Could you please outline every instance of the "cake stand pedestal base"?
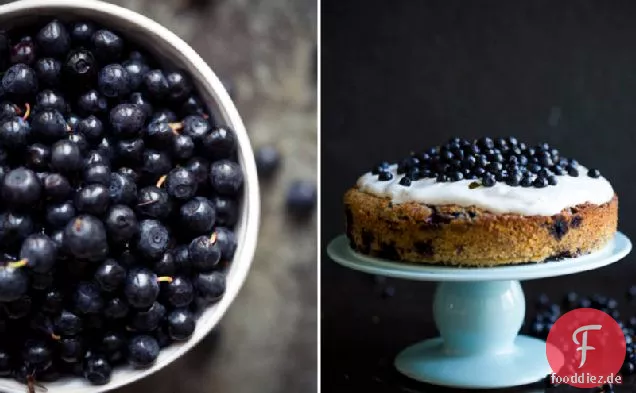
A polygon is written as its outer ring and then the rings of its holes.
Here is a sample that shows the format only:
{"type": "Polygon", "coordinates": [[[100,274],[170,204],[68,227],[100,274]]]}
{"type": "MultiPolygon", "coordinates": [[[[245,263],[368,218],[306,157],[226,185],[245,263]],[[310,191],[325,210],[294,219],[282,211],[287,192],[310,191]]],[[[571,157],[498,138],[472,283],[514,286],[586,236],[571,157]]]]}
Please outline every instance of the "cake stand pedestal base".
{"type": "Polygon", "coordinates": [[[327,253],[335,261],[346,267],[372,274],[416,280],[439,282],[433,301],[433,316],[441,337],[420,342],[403,350],[394,361],[396,369],[412,379],[437,385],[462,388],[480,389],[503,388],[528,384],[539,381],[551,372],[546,355],[546,342],[518,334],[525,316],[525,299],[519,280],[542,278],[574,273],[597,268],[621,260],[631,249],[631,243],[625,235],[618,232],[606,247],[596,253],[555,262],[485,268],[470,268],[440,267],[393,262],[361,255],[351,249],[345,236],[338,237],[329,244],[327,253]]]}

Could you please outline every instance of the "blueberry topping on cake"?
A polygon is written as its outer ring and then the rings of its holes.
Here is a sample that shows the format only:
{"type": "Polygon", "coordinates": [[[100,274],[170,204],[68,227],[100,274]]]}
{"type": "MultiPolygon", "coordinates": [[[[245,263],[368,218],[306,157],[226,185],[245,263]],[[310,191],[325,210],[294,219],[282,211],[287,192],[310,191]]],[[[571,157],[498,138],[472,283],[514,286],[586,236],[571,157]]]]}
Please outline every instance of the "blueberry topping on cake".
{"type": "MultiPolygon", "coordinates": [[[[428,149],[420,153],[413,153],[398,162],[395,174],[406,175],[413,181],[423,178],[434,178],[441,183],[477,179],[486,187],[491,187],[498,183],[503,183],[512,187],[530,187],[541,188],[558,185],[558,176],[579,177],[580,168],[576,160],[563,157],[557,149],[553,148],[547,143],[542,143],[532,147],[518,141],[516,137],[496,138],[484,137],[474,141],[458,138],[451,138],[446,144],[428,149]]],[[[378,176],[378,180],[387,181],[393,179],[389,162],[382,162],[372,168],[371,173],[378,176]]],[[[601,177],[598,169],[590,169],[586,175],[593,178],[601,177]]]]}

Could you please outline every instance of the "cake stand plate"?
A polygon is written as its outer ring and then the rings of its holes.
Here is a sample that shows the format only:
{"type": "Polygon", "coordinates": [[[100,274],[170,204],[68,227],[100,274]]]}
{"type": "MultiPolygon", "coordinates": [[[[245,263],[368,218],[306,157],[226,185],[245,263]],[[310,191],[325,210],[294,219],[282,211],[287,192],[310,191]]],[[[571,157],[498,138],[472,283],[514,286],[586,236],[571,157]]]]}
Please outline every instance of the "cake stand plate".
{"type": "Polygon", "coordinates": [[[445,386],[478,389],[502,388],[523,385],[539,381],[551,372],[546,356],[546,342],[518,334],[525,316],[525,298],[519,281],[565,275],[594,269],[611,264],[625,257],[631,250],[631,242],[624,234],[617,232],[614,237],[603,249],[588,255],[545,263],[482,268],[441,267],[393,262],[359,254],[350,248],[346,236],[338,236],[328,246],[327,253],[333,260],[346,267],[371,274],[414,280],[440,282],[436,290],[433,302],[433,315],[441,337],[423,341],[407,348],[398,355],[395,361],[396,368],[405,375],[419,381],[445,386]]]}

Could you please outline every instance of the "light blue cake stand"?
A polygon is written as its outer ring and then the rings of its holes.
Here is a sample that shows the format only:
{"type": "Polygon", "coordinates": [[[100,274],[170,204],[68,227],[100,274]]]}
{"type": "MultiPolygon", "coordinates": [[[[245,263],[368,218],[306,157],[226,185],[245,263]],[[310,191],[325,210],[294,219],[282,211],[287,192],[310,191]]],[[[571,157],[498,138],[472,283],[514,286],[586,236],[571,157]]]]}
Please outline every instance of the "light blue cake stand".
{"type": "Polygon", "coordinates": [[[419,381],[443,386],[480,389],[502,388],[529,384],[539,381],[551,372],[546,356],[546,342],[518,334],[525,316],[525,298],[519,281],[571,274],[603,267],[624,258],[631,249],[631,241],[619,231],[609,244],[600,251],[584,256],[546,263],[486,268],[465,268],[425,266],[393,262],[361,255],[350,248],[346,236],[338,236],[328,246],[327,253],[333,260],[346,267],[370,274],[414,280],[439,282],[433,301],[433,315],[441,337],[427,340],[408,347],[396,357],[395,366],[402,374],[419,381]]]}

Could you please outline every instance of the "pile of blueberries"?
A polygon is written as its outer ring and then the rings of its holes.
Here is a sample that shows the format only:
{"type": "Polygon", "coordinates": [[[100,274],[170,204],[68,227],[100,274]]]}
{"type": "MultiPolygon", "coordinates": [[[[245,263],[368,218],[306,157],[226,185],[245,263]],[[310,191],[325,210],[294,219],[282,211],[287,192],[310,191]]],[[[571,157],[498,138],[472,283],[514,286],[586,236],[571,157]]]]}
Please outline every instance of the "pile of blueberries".
{"type": "Polygon", "coordinates": [[[113,367],[124,364],[145,368],[153,364],[163,346],[189,338],[194,330],[198,312],[224,295],[226,268],[236,249],[235,227],[244,177],[237,160],[237,138],[229,127],[217,123],[196,94],[188,75],[177,69],[165,69],[114,32],[88,22],[64,23],[50,19],[47,23],[0,33],[0,261],[0,377],[12,377],[26,383],[53,381],[63,375],[81,375],[94,384],[108,384],[113,367]]]}
{"type": "MultiPolygon", "coordinates": [[[[488,187],[492,187],[498,182],[513,186],[542,188],[558,184],[557,176],[568,175],[577,178],[580,174],[580,166],[576,160],[563,157],[558,150],[545,143],[532,147],[518,141],[515,137],[497,138],[484,137],[474,141],[458,138],[452,138],[444,145],[432,148],[420,153],[414,153],[399,162],[397,173],[402,176],[399,182],[400,185],[407,187],[414,181],[426,178],[432,178],[439,182],[451,182],[465,180],[476,180],[470,185],[488,187]]],[[[379,181],[391,181],[394,176],[390,169],[390,163],[384,162],[372,168],[372,173],[378,176],[379,181]]],[[[594,178],[600,177],[600,172],[596,169],[588,169],[587,176],[594,178]]]]}
{"type": "MultiPolygon", "coordinates": [[[[581,308],[593,308],[604,312],[611,316],[621,327],[625,336],[626,344],[626,351],[624,361],[620,373],[625,378],[636,373],[636,345],[633,340],[636,336],[636,317],[631,317],[627,320],[621,317],[619,309],[619,303],[616,299],[599,294],[595,294],[591,296],[585,296],[572,292],[567,292],[560,302],[554,302],[545,294],[539,296],[536,301],[535,311],[530,324],[524,329],[527,334],[545,340],[553,325],[560,316],[570,311],[581,308]]],[[[631,301],[636,299],[636,285],[627,291],[626,298],[631,301]]],[[[599,388],[604,392],[610,392],[614,389],[610,383],[599,388]]],[[[548,387],[553,386],[548,375],[545,382],[548,387]]]]}

